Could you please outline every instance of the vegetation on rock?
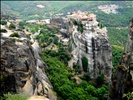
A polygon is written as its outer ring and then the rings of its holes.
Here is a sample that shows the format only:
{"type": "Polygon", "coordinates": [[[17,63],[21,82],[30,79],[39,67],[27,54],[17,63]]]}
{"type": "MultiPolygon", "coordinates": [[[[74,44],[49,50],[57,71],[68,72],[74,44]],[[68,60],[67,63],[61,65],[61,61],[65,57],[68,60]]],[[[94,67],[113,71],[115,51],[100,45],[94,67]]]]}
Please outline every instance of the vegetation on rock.
{"type": "Polygon", "coordinates": [[[15,33],[12,34],[8,37],[19,37],[19,34],[15,32],[15,33]]]}
{"type": "Polygon", "coordinates": [[[5,33],[8,31],[5,29],[0,29],[0,33],[3,33],[1,32],[5,33]]]}
{"type": "Polygon", "coordinates": [[[16,28],[16,27],[12,22],[9,26],[10,31],[11,30],[16,28]]]}
{"type": "Polygon", "coordinates": [[[3,20],[1,20],[0,23],[2,25],[6,25],[7,23],[7,21],[3,20]]]}

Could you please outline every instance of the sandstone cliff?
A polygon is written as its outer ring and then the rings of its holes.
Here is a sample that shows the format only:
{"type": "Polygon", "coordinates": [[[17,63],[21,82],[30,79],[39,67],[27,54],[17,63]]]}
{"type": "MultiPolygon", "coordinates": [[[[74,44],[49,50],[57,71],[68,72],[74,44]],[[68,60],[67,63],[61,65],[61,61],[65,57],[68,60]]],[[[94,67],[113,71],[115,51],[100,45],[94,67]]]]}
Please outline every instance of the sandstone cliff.
{"type": "Polygon", "coordinates": [[[1,33],[1,67],[0,74],[1,72],[1,77],[3,77],[3,81],[4,87],[3,85],[2,89],[6,94],[7,92],[16,93],[25,94],[29,96],[36,95],[44,96],[45,97],[51,99],[49,100],[54,100],[56,99],[54,95],[52,90],[52,86],[45,72],[45,70],[47,67],[47,66],[41,59],[38,53],[38,50],[36,50],[35,46],[27,39],[25,34],[22,32],[18,32],[18,33],[21,38],[14,37],[10,37],[3,34],[9,34],[7,33],[1,33]]]}
{"type": "MultiPolygon", "coordinates": [[[[88,59],[88,63],[87,70],[92,78],[96,78],[98,75],[103,74],[104,74],[107,82],[109,82],[111,80],[112,68],[112,61],[111,63],[112,57],[112,49],[108,39],[106,27],[100,27],[100,23],[95,20],[85,20],[81,21],[83,25],[83,32],[78,31],[78,26],[73,24],[71,20],[70,21],[71,25],[70,25],[69,29],[71,32],[72,33],[70,37],[70,43],[72,47],[72,52],[73,58],[69,62],[69,66],[73,66],[73,63],[77,63],[81,66],[81,70],[83,70],[82,60],[81,62],[82,57],[86,57],[88,59]]],[[[77,20],[77,22],[81,22],[79,21],[77,20]]]]}
{"type": "MultiPolygon", "coordinates": [[[[109,95],[109,100],[127,100],[127,98],[125,97],[123,97],[123,95],[129,93],[133,92],[133,17],[130,22],[129,29],[127,44],[126,44],[124,52],[121,58],[120,62],[118,66],[118,68],[117,68],[112,80],[112,84],[109,95]]],[[[131,98],[129,99],[131,100],[131,98]]]]}

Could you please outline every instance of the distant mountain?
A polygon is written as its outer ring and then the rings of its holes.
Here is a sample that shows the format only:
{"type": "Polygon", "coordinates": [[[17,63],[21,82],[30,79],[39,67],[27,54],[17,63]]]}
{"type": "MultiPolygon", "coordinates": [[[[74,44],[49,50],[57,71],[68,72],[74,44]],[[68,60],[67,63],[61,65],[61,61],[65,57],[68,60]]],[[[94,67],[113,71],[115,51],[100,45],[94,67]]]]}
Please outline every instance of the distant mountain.
{"type": "Polygon", "coordinates": [[[106,23],[105,25],[110,27],[123,26],[127,26],[128,24],[129,19],[132,17],[133,13],[133,1],[2,1],[1,6],[1,10],[2,14],[9,14],[13,16],[15,16],[24,20],[37,19],[43,19],[53,17],[62,16],[66,16],[67,14],[78,10],[85,11],[93,13],[95,13],[101,21],[101,22],[106,23]],[[118,12],[118,14],[108,14],[104,12],[97,8],[99,7],[97,6],[108,5],[110,6],[110,4],[114,4],[119,6],[118,9],[116,9],[118,12]]]}

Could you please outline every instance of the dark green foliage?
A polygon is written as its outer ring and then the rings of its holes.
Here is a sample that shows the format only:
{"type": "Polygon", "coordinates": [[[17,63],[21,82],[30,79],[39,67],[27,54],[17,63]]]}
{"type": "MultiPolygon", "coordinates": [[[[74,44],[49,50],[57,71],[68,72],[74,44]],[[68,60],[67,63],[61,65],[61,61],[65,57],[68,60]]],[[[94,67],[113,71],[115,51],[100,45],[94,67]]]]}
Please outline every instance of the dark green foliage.
{"type": "Polygon", "coordinates": [[[39,44],[42,48],[44,48],[48,46],[52,43],[56,44],[57,46],[58,44],[58,37],[55,35],[58,31],[58,29],[54,28],[49,29],[49,27],[45,25],[40,25],[42,26],[28,24],[25,26],[28,30],[29,26],[31,31],[32,29],[34,32],[40,29],[40,34],[35,38],[38,40],[39,44]]]}
{"type": "Polygon", "coordinates": [[[16,40],[17,39],[11,38],[11,39],[14,43],[16,40]]]}
{"type": "Polygon", "coordinates": [[[124,28],[120,29],[118,29],[111,27],[110,29],[109,27],[107,28],[108,32],[109,40],[113,46],[114,45],[125,46],[125,44],[127,40],[128,29],[124,28]]]}
{"type": "Polygon", "coordinates": [[[78,25],[78,22],[74,19],[72,19],[72,23],[75,25],[78,25]]]}
{"type": "Polygon", "coordinates": [[[42,33],[45,34],[47,32],[46,29],[41,29],[40,31],[41,35],[42,33]]]}
{"type": "Polygon", "coordinates": [[[19,26],[22,27],[24,27],[26,24],[26,22],[22,21],[23,22],[19,22],[19,26]]]}
{"type": "Polygon", "coordinates": [[[91,79],[90,74],[91,73],[87,72],[81,77],[83,80],[90,81],[91,79]]]}
{"type": "Polygon", "coordinates": [[[53,38],[53,43],[57,45],[58,43],[58,37],[56,36],[54,37],[53,38]]]}
{"type": "Polygon", "coordinates": [[[11,30],[16,28],[16,27],[12,22],[9,26],[10,31],[11,30]]]}
{"type": "Polygon", "coordinates": [[[101,87],[97,89],[97,94],[96,94],[99,99],[100,100],[107,100],[108,96],[108,93],[109,89],[106,85],[102,85],[101,87]]]}
{"type": "Polygon", "coordinates": [[[117,67],[121,57],[122,57],[122,54],[124,50],[124,47],[115,45],[113,45],[112,48],[112,61],[114,69],[116,69],[116,67],[117,67]]]}
{"type": "Polygon", "coordinates": [[[74,71],[80,74],[82,72],[80,67],[78,63],[73,63],[73,65],[74,71]]]}
{"type": "Polygon", "coordinates": [[[87,58],[83,56],[81,59],[83,68],[83,69],[86,73],[88,69],[88,59],[87,58]]]}
{"type": "Polygon", "coordinates": [[[57,53],[53,51],[52,50],[53,53],[52,54],[49,53],[52,51],[49,51],[48,50],[46,54],[46,52],[44,50],[41,54],[42,59],[46,62],[49,67],[48,68],[46,71],[49,78],[53,86],[55,91],[57,94],[58,100],[105,100],[107,99],[108,89],[105,85],[104,87],[104,85],[98,88],[96,88],[87,82],[85,81],[83,81],[79,84],[75,83],[75,81],[73,81],[72,76],[73,78],[72,70],[68,67],[62,62],[57,58],[56,54],[57,53]],[[51,55],[53,55],[51,56],[55,56],[53,57],[49,56],[51,55]],[[50,54],[50,55],[47,55],[49,54],[50,54]]]}
{"type": "Polygon", "coordinates": [[[42,34],[39,34],[36,38],[38,41],[40,45],[40,46],[44,43],[45,43],[47,47],[49,45],[53,42],[53,38],[55,37],[55,35],[47,34],[40,33],[42,34]]]}
{"type": "Polygon", "coordinates": [[[4,86],[5,84],[4,79],[6,78],[1,75],[0,80],[0,85],[1,83],[0,88],[0,98],[1,98],[5,99],[3,98],[4,96],[4,86]]]}
{"type": "Polygon", "coordinates": [[[7,23],[7,21],[3,20],[1,20],[0,23],[2,25],[6,25],[7,23]]]}
{"type": "Polygon", "coordinates": [[[30,34],[28,34],[26,35],[29,40],[30,38],[30,34]]]}
{"type": "Polygon", "coordinates": [[[78,29],[76,29],[82,33],[83,33],[83,25],[81,21],[78,23],[78,29]]]}
{"type": "Polygon", "coordinates": [[[51,50],[47,50],[43,51],[43,52],[52,57],[56,57],[61,61],[65,63],[67,66],[67,64],[70,59],[70,55],[66,53],[67,52],[63,49],[65,48],[59,48],[59,51],[58,52],[51,50]]]}
{"type": "Polygon", "coordinates": [[[85,89],[88,93],[94,96],[98,95],[97,94],[96,88],[95,87],[91,85],[87,85],[85,89]]]}
{"type": "Polygon", "coordinates": [[[74,19],[72,19],[73,24],[79,27],[78,28],[77,30],[81,32],[82,34],[83,32],[83,25],[81,21],[79,22],[78,22],[74,19]]]}
{"type": "Polygon", "coordinates": [[[95,80],[95,84],[97,88],[98,87],[102,86],[103,83],[104,85],[104,74],[99,75],[95,80]]]}
{"type": "Polygon", "coordinates": [[[9,94],[4,94],[4,96],[6,99],[4,100],[27,100],[29,98],[25,95],[19,94],[13,94],[7,93],[9,94]]]}
{"type": "Polygon", "coordinates": [[[37,32],[40,28],[41,27],[43,27],[35,24],[31,24],[22,22],[23,23],[21,23],[23,27],[27,30],[32,32],[33,33],[37,32]]]}
{"type": "Polygon", "coordinates": [[[12,34],[8,37],[19,37],[19,34],[15,32],[15,33],[12,34]]]}
{"type": "Polygon", "coordinates": [[[10,31],[11,30],[16,28],[16,27],[12,22],[9,26],[10,31]]]}
{"type": "Polygon", "coordinates": [[[0,33],[3,33],[1,32],[5,33],[8,31],[5,29],[0,29],[0,33]]]}
{"type": "Polygon", "coordinates": [[[72,52],[73,48],[72,49],[72,44],[70,42],[68,45],[68,51],[71,52],[72,52]]]}

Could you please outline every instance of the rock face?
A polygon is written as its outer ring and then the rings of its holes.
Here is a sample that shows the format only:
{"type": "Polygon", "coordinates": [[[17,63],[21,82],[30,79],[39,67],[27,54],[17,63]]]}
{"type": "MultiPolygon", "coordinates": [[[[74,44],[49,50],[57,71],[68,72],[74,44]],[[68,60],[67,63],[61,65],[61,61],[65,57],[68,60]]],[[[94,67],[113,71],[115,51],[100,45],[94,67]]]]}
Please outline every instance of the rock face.
{"type": "MultiPolygon", "coordinates": [[[[130,22],[129,29],[128,38],[126,46],[123,54],[121,58],[120,62],[112,79],[112,84],[109,95],[109,99],[107,100],[127,100],[126,96],[124,99],[123,94],[126,94],[130,92],[130,93],[133,92],[133,17],[130,22]]],[[[131,100],[131,98],[129,99],[131,100]]]]}
{"type": "Polygon", "coordinates": [[[2,87],[2,88],[5,93],[8,92],[24,94],[29,95],[27,96],[36,95],[44,96],[47,98],[54,100],[56,99],[52,91],[52,86],[45,72],[45,70],[47,67],[47,66],[41,59],[37,51],[32,46],[30,41],[23,37],[19,38],[15,37],[7,37],[1,36],[1,68],[0,72],[2,77],[3,77],[4,87],[2,87]]]}
{"type": "Polygon", "coordinates": [[[111,63],[112,57],[112,49],[108,39],[106,27],[102,28],[99,27],[100,24],[95,20],[81,20],[83,25],[84,30],[83,33],[82,33],[76,29],[78,29],[78,26],[74,25],[71,21],[71,26],[69,30],[73,30],[71,32],[71,34],[72,32],[70,41],[71,40],[70,44],[72,44],[72,52],[73,57],[69,63],[69,66],[73,66],[73,63],[78,63],[81,67],[82,71],[83,69],[82,60],[82,57],[86,57],[88,60],[87,72],[88,71],[89,71],[92,78],[96,78],[98,75],[103,74],[105,75],[106,79],[106,81],[110,81],[111,80],[112,68],[112,61],[111,63]]]}

